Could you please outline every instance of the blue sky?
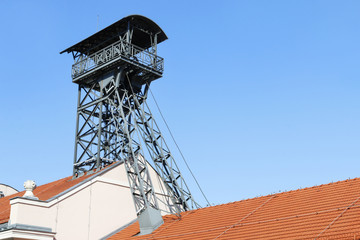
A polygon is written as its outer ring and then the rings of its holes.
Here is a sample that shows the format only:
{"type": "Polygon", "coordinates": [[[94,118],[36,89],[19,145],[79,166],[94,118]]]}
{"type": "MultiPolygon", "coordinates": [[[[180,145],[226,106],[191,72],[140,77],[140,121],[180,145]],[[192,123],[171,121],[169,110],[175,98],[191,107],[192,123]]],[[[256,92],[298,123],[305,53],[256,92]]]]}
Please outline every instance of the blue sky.
{"type": "MultiPolygon", "coordinates": [[[[152,89],[176,139],[211,203],[218,204],[276,192],[301,188],[360,176],[360,127],[360,85],[359,81],[360,31],[360,1],[352,1],[189,1],[102,1],[0,1],[1,51],[0,65],[2,90],[0,96],[2,107],[0,114],[0,182],[22,189],[23,181],[33,179],[40,185],[72,174],[76,102],[76,85],[71,82],[70,72],[72,61],[71,55],[59,55],[60,51],[97,32],[97,17],[101,29],[130,14],[141,14],[155,21],[168,34],[169,40],[159,45],[159,55],[165,58],[165,72],[163,77],[152,84],[152,89]]],[[[205,203],[185,167],[157,111],[154,107],[154,114],[194,194],[201,204],[205,203]]]]}

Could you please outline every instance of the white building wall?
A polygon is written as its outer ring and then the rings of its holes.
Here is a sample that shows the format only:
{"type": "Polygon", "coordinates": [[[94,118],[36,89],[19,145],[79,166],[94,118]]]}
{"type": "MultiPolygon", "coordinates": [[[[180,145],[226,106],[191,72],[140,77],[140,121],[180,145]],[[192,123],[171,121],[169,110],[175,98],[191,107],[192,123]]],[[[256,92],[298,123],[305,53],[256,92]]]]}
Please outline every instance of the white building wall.
{"type": "Polygon", "coordinates": [[[9,186],[4,184],[0,184],[0,191],[2,191],[5,197],[6,196],[11,195],[16,193],[19,192],[15,189],[9,186]]]}
{"type": "MultiPolygon", "coordinates": [[[[123,165],[121,164],[89,181],[64,194],[60,194],[57,198],[47,202],[37,201],[22,198],[18,198],[11,200],[11,207],[10,224],[23,224],[41,227],[51,228],[55,235],[57,240],[67,240],[71,239],[84,240],[97,240],[105,236],[137,218],[136,217],[135,208],[129,187],[125,170],[123,165]]],[[[154,187],[156,192],[161,192],[159,183],[156,179],[157,173],[149,166],[150,175],[153,180],[154,187]]]]}

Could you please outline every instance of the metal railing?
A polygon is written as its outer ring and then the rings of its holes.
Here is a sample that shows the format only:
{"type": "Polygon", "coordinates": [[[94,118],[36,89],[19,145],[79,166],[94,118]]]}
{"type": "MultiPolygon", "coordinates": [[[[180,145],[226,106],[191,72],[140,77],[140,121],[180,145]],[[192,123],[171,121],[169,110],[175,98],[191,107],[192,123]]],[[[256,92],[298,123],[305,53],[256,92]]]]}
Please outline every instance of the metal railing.
{"type": "Polygon", "coordinates": [[[125,41],[119,39],[119,41],[83,59],[76,63],[72,67],[72,77],[73,79],[77,78],[86,73],[97,68],[99,68],[105,64],[118,59],[123,59],[128,62],[130,62],[145,68],[146,69],[154,71],[161,74],[163,73],[164,65],[164,59],[143,49],[125,41]]]}

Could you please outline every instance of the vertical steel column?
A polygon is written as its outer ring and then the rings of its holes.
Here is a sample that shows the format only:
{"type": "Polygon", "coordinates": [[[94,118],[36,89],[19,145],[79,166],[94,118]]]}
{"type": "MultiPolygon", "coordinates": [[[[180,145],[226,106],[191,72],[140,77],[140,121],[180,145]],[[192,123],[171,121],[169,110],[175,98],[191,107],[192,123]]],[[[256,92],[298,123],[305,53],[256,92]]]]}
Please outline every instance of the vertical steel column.
{"type": "MultiPolygon", "coordinates": [[[[78,110],[80,106],[81,92],[81,87],[82,86],[78,85],[78,97],[77,101],[76,118],[75,136],[74,157],[74,164],[76,164],[77,158],[78,142],[77,143],[78,139],[79,121],[79,114],[78,110]]],[[[76,171],[75,167],[73,167],[73,176],[75,176],[75,171],[76,171]]]]}
{"type": "MultiPolygon", "coordinates": [[[[100,153],[101,151],[102,144],[101,140],[102,128],[103,118],[102,120],[103,108],[103,101],[101,101],[99,105],[99,111],[97,137],[98,138],[97,152],[96,166],[95,167],[96,169],[100,169],[101,165],[100,153]]],[[[100,90],[100,99],[104,98],[103,97],[103,82],[102,80],[99,84],[100,90]]]]}

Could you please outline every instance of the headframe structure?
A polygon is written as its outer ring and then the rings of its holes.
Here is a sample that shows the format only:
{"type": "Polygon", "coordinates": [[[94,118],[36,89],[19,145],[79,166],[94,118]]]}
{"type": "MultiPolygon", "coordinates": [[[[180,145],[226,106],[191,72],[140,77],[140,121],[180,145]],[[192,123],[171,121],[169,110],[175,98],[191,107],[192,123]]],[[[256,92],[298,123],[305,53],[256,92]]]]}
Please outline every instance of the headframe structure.
{"type": "Polygon", "coordinates": [[[74,178],[78,177],[91,170],[98,170],[116,161],[123,161],[125,166],[137,214],[139,215],[147,209],[157,210],[159,208],[148,170],[147,161],[154,167],[166,187],[167,195],[166,203],[173,214],[199,207],[195,201],[163,137],[146,101],[149,88],[152,81],[162,77],[164,66],[164,59],[157,55],[157,45],[167,39],[166,35],[158,25],[148,18],[138,15],[131,15],[116,22],[91,36],[61,52],[72,53],[74,60],[72,67],[72,81],[78,85],[78,92],[75,143],[73,173],[74,178]],[[152,159],[145,159],[145,155],[152,159]]]}

